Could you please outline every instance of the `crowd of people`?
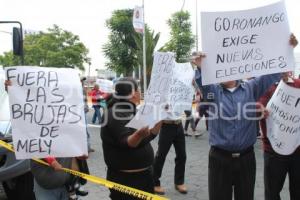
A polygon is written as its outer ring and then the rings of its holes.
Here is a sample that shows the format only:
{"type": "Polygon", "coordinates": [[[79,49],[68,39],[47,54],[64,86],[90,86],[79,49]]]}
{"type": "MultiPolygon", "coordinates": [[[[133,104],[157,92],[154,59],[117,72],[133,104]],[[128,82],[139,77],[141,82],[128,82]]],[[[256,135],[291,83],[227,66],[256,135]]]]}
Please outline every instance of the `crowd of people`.
{"type": "MultiPolygon", "coordinates": [[[[107,180],[108,180],[151,193],[162,195],[166,193],[160,181],[166,157],[172,145],[174,146],[176,155],[174,172],[174,188],[182,194],[188,193],[188,188],[185,184],[185,172],[186,156],[185,133],[187,133],[189,122],[191,123],[192,131],[195,131],[197,124],[202,117],[208,118],[210,113],[214,113],[215,109],[223,110],[223,116],[207,120],[210,148],[208,166],[208,176],[209,200],[253,200],[256,172],[256,160],[253,145],[255,144],[258,130],[257,120],[250,120],[246,117],[253,117],[260,113],[263,118],[260,123],[263,136],[265,200],[280,200],[280,194],[287,174],[289,175],[291,200],[300,200],[300,187],[300,151],[299,147],[292,155],[285,156],[277,154],[272,148],[266,135],[266,127],[264,119],[268,117],[268,111],[265,107],[275,90],[280,79],[293,87],[300,88],[300,80],[292,78],[290,73],[280,73],[261,76],[247,81],[234,80],[212,85],[202,85],[201,64],[207,55],[200,52],[194,52],[190,60],[195,67],[195,76],[194,80],[196,91],[197,111],[199,115],[195,122],[191,117],[191,110],[185,112],[187,116],[186,124],[183,128],[182,118],[159,121],[152,129],[147,126],[137,129],[126,127],[127,123],[134,117],[137,111],[137,106],[140,102],[140,93],[137,82],[133,79],[125,77],[118,80],[115,85],[115,95],[110,95],[102,92],[97,84],[89,94],[92,98],[94,112],[92,123],[101,123],[105,119],[107,123],[101,126],[101,135],[104,160],[107,166],[107,180]],[[237,112],[237,105],[251,103],[252,108],[257,110],[257,113],[248,113],[249,116],[243,116],[239,119],[234,118],[237,112]],[[158,136],[158,148],[155,154],[151,145],[151,141],[158,136]],[[204,102],[213,103],[217,106],[210,106],[204,102]]],[[[41,166],[33,161],[32,169],[35,181],[34,192],[38,200],[58,200],[77,199],[81,195],[87,195],[86,191],[80,189],[84,181],[61,171],[62,166],[89,173],[85,156],[76,158],[57,159],[51,156],[45,159],[54,170],[41,166]],[[51,182],[44,181],[49,178],[57,177],[57,181],[51,182]]],[[[134,200],[139,198],[110,189],[110,199],[115,200],[134,200]]],[[[292,34],[288,42],[294,47],[298,44],[297,39],[292,34]]],[[[6,81],[6,88],[11,84],[6,81]]]]}

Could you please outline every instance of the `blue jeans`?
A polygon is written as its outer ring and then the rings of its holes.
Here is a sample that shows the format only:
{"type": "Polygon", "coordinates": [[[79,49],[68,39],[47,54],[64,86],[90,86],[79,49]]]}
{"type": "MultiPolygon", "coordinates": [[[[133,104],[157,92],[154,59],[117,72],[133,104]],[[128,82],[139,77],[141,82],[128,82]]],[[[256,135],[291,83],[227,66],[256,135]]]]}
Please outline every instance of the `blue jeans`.
{"type": "Polygon", "coordinates": [[[36,199],[37,200],[68,200],[69,198],[69,194],[66,189],[65,186],[63,186],[59,188],[55,189],[45,189],[40,186],[36,181],[35,179],[34,181],[34,191],[36,199]]]}
{"type": "Polygon", "coordinates": [[[97,117],[98,119],[99,125],[101,122],[101,115],[100,110],[101,106],[97,105],[93,105],[94,110],[94,114],[92,120],[93,125],[95,122],[96,124],[97,117]]]}

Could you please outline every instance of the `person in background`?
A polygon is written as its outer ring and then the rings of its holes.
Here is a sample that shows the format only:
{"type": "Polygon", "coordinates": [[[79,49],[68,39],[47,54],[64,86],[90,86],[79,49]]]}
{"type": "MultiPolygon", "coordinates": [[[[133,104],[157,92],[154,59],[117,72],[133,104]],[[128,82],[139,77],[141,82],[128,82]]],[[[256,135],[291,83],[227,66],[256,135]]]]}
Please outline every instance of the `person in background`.
{"type": "MultiPolygon", "coordinates": [[[[274,83],[271,87],[259,100],[259,109],[265,117],[263,120],[262,118],[260,125],[261,125],[263,146],[264,156],[264,174],[265,196],[265,200],[280,200],[280,193],[282,189],[287,175],[289,176],[289,182],[290,200],[299,200],[300,198],[300,160],[300,147],[297,148],[295,152],[290,155],[281,155],[275,152],[267,136],[266,120],[264,119],[268,117],[268,112],[265,108],[275,91],[279,83],[274,83]]],[[[300,88],[300,79],[294,79],[291,77],[291,73],[287,72],[282,74],[282,80],[291,87],[300,88]]]]}
{"type": "MultiPolygon", "coordinates": [[[[154,191],[156,194],[165,195],[165,189],[161,185],[160,179],[162,174],[162,172],[166,157],[172,145],[174,145],[176,155],[175,159],[174,180],[174,185],[176,190],[183,194],[187,194],[187,188],[184,183],[185,179],[186,150],[186,146],[184,132],[181,117],[176,118],[178,119],[167,120],[163,120],[162,125],[160,132],[158,144],[158,149],[156,153],[154,162],[153,166],[154,172],[153,170],[154,184],[155,184],[154,191]]],[[[165,109],[170,109],[167,105],[165,109]]]]}
{"type": "MultiPolygon", "coordinates": [[[[201,93],[202,92],[197,92],[196,97],[197,107],[196,107],[198,114],[198,116],[195,121],[195,128],[197,128],[197,126],[200,120],[204,117],[205,117],[206,130],[208,130],[208,112],[207,114],[208,108],[208,104],[207,106],[203,100],[201,93]]],[[[202,135],[201,132],[200,135],[202,135]]]]}
{"type": "MultiPolygon", "coordinates": [[[[108,107],[105,111],[104,117],[105,117],[103,126],[101,128],[101,135],[104,158],[107,168],[107,180],[145,191],[146,192],[153,193],[154,186],[152,172],[152,166],[154,158],[154,153],[150,143],[156,136],[159,132],[161,125],[160,121],[151,129],[147,126],[137,130],[125,126],[136,114],[136,107],[140,102],[140,94],[137,83],[133,78],[125,77],[118,80],[115,85],[115,93],[108,101],[108,107]]],[[[139,198],[111,189],[110,190],[110,198],[113,200],[136,200],[139,198]]]]}
{"type": "Polygon", "coordinates": [[[154,169],[154,183],[155,185],[154,190],[156,194],[165,195],[165,189],[161,185],[160,179],[165,161],[167,155],[172,145],[174,145],[176,155],[175,159],[174,180],[174,185],[176,190],[183,194],[187,194],[187,188],[184,183],[185,177],[186,152],[186,146],[185,141],[184,132],[181,119],[176,120],[163,120],[163,122],[160,133],[158,144],[158,149],[155,156],[155,160],[153,165],[154,169]]]}
{"type": "Polygon", "coordinates": [[[191,110],[185,110],[184,112],[186,116],[185,122],[184,131],[185,136],[191,136],[195,134],[196,130],[195,126],[195,122],[194,118],[192,114],[192,107],[191,105],[191,110]],[[188,133],[188,128],[190,123],[191,125],[191,127],[193,134],[188,133]]]}
{"type": "MultiPolygon", "coordinates": [[[[183,112],[186,114],[186,120],[184,130],[183,128],[182,121],[181,117],[175,117],[175,119],[169,120],[163,120],[163,123],[159,137],[158,145],[158,149],[155,156],[155,160],[153,165],[154,171],[154,183],[155,185],[154,190],[156,194],[165,195],[165,189],[161,186],[161,182],[160,180],[162,173],[166,157],[172,145],[174,145],[176,155],[175,160],[174,179],[174,183],[175,189],[179,192],[183,194],[187,194],[188,190],[185,184],[185,169],[187,156],[186,155],[186,150],[185,135],[188,136],[192,135],[199,136],[195,128],[194,119],[192,115],[192,104],[189,111],[188,109],[183,112]],[[190,121],[193,134],[188,134],[188,128],[190,121]]],[[[196,83],[193,79],[192,84],[195,90],[195,91],[199,91],[196,83]]],[[[165,108],[168,109],[168,106],[165,108]]]]}
{"type": "Polygon", "coordinates": [[[86,80],[86,79],[84,76],[81,80],[82,87],[83,91],[84,105],[85,121],[86,129],[87,136],[88,148],[88,152],[90,153],[95,151],[91,146],[91,139],[90,135],[88,131],[87,124],[87,114],[89,111],[87,96],[87,92],[85,87],[84,84],[86,80]]]}
{"type": "MultiPolygon", "coordinates": [[[[196,128],[199,121],[200,120],[198,116],[196,119],[196,121],[193,115],[193,106],[194,104],[198,104],[199,100],[197,95],[199,92],[197,91],[195,95],[195,101],[194,99],[191,108],[191,110],[185,110],[184,112],[186,116],[185,124],[184,128],[184,132],[185,136],[195,136],[196,138],[202,135],[201,132],[197,131],[196,128]],[[191,125],[192,132],[189,132],[188,129],[190,123],[191,125]]],[[[196,106],[196,110],[198,110],[198,106],[196,106]]]]}
{"type": "MultiPolygon", "coordinates": [[[[196,97],[197,106],[198,118],[196,118],[195,123],[195,128],[196,128],[199,122],[203,116],[205,116],[206,124],[206,130],[208,130],[208,120],[207,122],[208,114],[207,115],[208,106],[204,103],[206,103],[203,98],[203,95],[197,83],[196,84],[196,79],[195,79],[194,80],[195,84],[197,88],[196,97]]],[[[200,52],[193,52],[191,58],[191,64],[194,66],[195,70],[195,77],[196,78],[197,71],[199,68],[199,64],[201,56],[205,56],[203,55],[205,54],[201,55],[203,54],[200,52]]],[[[200,135],[202,135],[201,132],[200,135]]]]}
{"type": "MultiPolygon", "coordinates": [[[[195,79],[202,93],[205,100],[211,102],[216,106],[209,106],[209,114],[213,114],[217,111],[224,114],[213,119],[209,120],[209,141],[211,146],[209,156],[209,169],[208,174],[209,184],[209,200],[232,200],[233,196],[235,200],[254,200],[254,191],[256,172],[256,164],[255,155],[253,147],[256,141],[257,133],[256,112],[248,112],[244,109],[251,109],[255,110],[257,100],[267,91],[270,86],[280,79],[280,74],[265,75],[252,79],[247,82],[231,81],[224,82],[220,84],[206,85],[202,85],[201,68],[201,62],[205,56],[200,52],[195,60],[198,68],[195,79]],[[236,116],[238,105],[248,105],[246,108],[242,106],[242,113],[246,112],[246,114],[241,116],[236,116]],[[250,120],[251,118],[255,120],[250,120]]],[[[292,35],[289,39],[290,45],[294,46],[298,43],[292,35]]]]}
{"type": "Polygon", "coordinates": [[[95,124],[98,118],[98,123],[101,124],[101,112],[100,110],[101,106],[101,102],[104,101],[107,95],[107,94],[101,91],[98,84],[95,84],[94,87],[89,94],[91,96],[92,100],[93,107],[94,109],[94,113],[92,119],[92,123],[95,124]]]}
{"type": "MultiPolygon", "coordinates": [[[[195,94],[193,96],[195,97],[190,108],[190,110],[185,110],[184,112],[186,116],[185,122],[184,131],[185,136],[193,136],[191,135],[199,136],[199,135],[196,131],[195,120],[193,114],[193,105],[196,101],[196,97],[195,94]],[[191,124],[192,133],[189,133],[188,130],[189,124],[191,124]]],[[[199,93],[199,89],[193,78],[192,84],[194,88],[196,94],[198,91],[199,93]]],[[[195,73],[194,65],[195,66],[192,59],[191,64],[192,68],[195,73]]]]}

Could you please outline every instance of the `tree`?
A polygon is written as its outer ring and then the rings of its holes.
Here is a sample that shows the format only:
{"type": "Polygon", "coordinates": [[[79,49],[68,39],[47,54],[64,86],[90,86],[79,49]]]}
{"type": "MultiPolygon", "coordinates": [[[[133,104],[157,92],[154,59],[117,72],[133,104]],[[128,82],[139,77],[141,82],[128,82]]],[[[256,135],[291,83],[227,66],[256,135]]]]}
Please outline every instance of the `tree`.
{"type": "Polygon", "coordinates": [[[103,46],[103,50],[105,57],[107,57],[109,61],[105,64],[108,68],[118,73],[122,73],[126,76],[130,76],[134,68],[138,65],[137,54],[136,55],[137,47],[134,38],[135,32],[132,24],[132,20],[133,10],[131,9],[126,9],[124,10],[115,10],[113,13],[111,18],[107,20],[106,25],[111,31],[109,38],[109,42],[103,46]]]}
{"type": "Polygon", "coordinates": [[[185,62],[190,55],[192,47],[194,46],[195,39],[193,35],[192,34],[191,28],[190,15],[188,11],[181,11],[174,13],[171,18],[167,22],[171,30],[170,35],[171,35],[171,39],[165,44],[161,50],[162,51],[170,51],[175,53],[177,62],[185,62]]]}
{"type": "MultiPolygon", "coordinates": [[[[145,29],[146,50],[146,68],[147,80],[148,84],[150,82],[151,74],[153,63],[153,54],[156,46],[160,37],[160,33],[155,34],[154,31],[150,30],[147,25],[145,29]]],[[[137,48],[137,58],[139,66],[141,66],[142,69],[143,67],[143,36],[142,34],[138,34],[134,37],[137,48]]]]}
{"type": "MultiPolygon", "coordinates": [[[[47,32],[40,32],[37,34],[26,35],[24,39],[25,65],[41,66],[48,67],[66,67],[79,68],[80,70],[84,70],[84,63],[86,63],[90,60],[87,56],[88,50],[82,42],[80,42],[79,37],[66,30],[63,30],[56,25],[54,25],[53,28],[49,28],[47,32]]],[[[0,63],[4,66],[9,66],[18,64],[18,58],[14,57],[11,52],[7,52],[2,56],[0,56],[0,63]]]]}
{"type": "Polygon", "coordinates": [[[16,66],[20,64],[21,62],[20,58],[16,56],[13,55],[13,51],[8,51],[10,52],[4,52],[4,55],[0,55],[0,65],[5,66],[3,67],[10,66],[16,66]]]}

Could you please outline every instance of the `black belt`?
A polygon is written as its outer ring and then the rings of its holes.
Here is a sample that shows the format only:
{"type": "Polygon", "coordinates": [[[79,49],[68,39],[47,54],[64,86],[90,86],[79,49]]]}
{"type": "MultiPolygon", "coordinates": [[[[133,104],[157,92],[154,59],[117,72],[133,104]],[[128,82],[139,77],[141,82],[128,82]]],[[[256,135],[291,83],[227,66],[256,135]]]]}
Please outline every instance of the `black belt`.
{"type": "Polygon", "coordinates": [[[233,152],[225,150],[222,149],[214,146],[211,146],[211,150],[223,155],[228,157],[235,158],[239,158],[251,152],[253,152],[253,146],[249,147],[246,149],[241,151],[233,152]]]}
{"type": "Polygon", "coordinates": [[[180,120],[163,120],[163,123],[166,124],[170,124],[177,125],[182,123],[182,121],[180,120]]]}

